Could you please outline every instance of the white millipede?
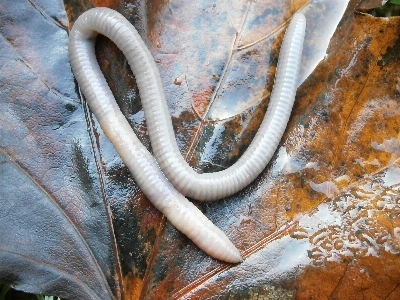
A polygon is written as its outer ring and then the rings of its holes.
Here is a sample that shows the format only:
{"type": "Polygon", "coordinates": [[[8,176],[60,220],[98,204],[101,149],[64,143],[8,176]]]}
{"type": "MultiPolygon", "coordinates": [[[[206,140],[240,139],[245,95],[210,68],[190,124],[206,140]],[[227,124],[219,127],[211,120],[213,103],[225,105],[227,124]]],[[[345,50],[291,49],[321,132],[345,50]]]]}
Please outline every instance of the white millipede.
{"type": "Polygon", "coordinates": [[[162,212],[175,227],[186,235],[203,250],[212,257],[225,261],[234,263],[243,261],[240,253],[224,233],[203,215],[199,209],[186,199],[183,195],[200,200],[214,200],[229,196],[244,188],[256,178],[266,166],[274,153],[284,132],[290,116],[295,97],[306,23],[304,15],[300,13],[295,14],[286,32],[281,49],[275,81],[269,105],[263,121],[251,144],[239,160],[229,168],[220,172],[199,174],[192,169],[183,158],[177,146],[160,76],[155,62],[150,52],[133,26],[119,12],[106,8],[95,8],[87,11],[78,18],[70,32],[69,45],[70,60],[73,71],[81,89],[91,109],[107,137],[112,143],[133,176],[138,185],[154,206],[162,212]],[[125,117],[120,110],[96,60],[94,48],[96,38],[99,33],[108,37],[120,48],[126,57],[136,78],[146,119],[150,139],[154,155],[150,154],[137,138],[125,117]]]}

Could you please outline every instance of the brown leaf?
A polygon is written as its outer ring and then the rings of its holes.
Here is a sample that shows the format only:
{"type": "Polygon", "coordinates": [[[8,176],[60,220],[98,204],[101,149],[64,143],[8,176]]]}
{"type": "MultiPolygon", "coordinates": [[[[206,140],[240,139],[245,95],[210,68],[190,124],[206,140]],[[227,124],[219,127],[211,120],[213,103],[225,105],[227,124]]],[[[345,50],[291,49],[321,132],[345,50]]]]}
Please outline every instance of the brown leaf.
{"type": "Polygon", "coordinates": [[[363,10],[367,10],[381,6],[387,2],[387,0],[363,0],[362,2],[361,0],[357,7],[357,9],[363,10]]]}
{"type": "MultiPolygon", "coordinates": [[[[399,209],[399,107],[400,27],[398,18],[375,18],[354,11],[358,1],[351,1],[345,13],[346,1],[305,1],[212,1],[69,1],[64,2],[71,21],[92,6],[107,6],[119,10],[135,25],[150,47],[159,66],[181,151],[199,172],[214,171],[228,167],[243,153],[261,122],[271,89],[280,44],[286,22],[296,10],[305,7],[308,24],[300,87],[289,125],[273,160],[259,178],[243,191],[227,199],[198,205],[215,224],[225,231],[243,253],[246,261],[238,265],[223,264],[207,256],[166,221],[144,197],[85,105],[80,106],[66,58],[66,31],[55,33],[43,25],[35,30],[34,13],[41,15],[37,21],[63,28],[61,14],[49,13],[46,5],[31,1],[20,15],[8,5],[0,9],[8,18],[1,18],[2,49],[1,106],[1,177],[11,182],[0,194],[2,217],[0,224],[1,251],[8,245],[37,260],[19,261],[34,267],[31,272],[18,268],[0,269],[0,276],[20,289],[61,294],[59,289],[69,287],[60,279],[55,287],[47,287],[37,279],[37,272],[51,260],[48,249],[56,249],[60,259],[50,263],[64,272],[76,276],[79,287],[87,283],[91,293],[73,287],[62,294],[71,299],[93,298],[91,292],[105,299],[113,297],[125,299],[252,299],[399,298],[399,209]],[[338,21],[344,15],[327,51],[325,46],[338,21]],[[42,49],[53,49],[62,44],[62,54],[54,55],[42,49]],[[25,232],[30,229],[41,228],[35,236],[25,232]],[[64,36],[56,44],[52,36],[64,36]],[[83,266],[76,274],[74,266],[83,266]]],[[[121,52],[108,39],[100,38],[97,47],[97,57],[121,108],[141,140],[150,148],[144,119],[135,82],[121,52]]]]}

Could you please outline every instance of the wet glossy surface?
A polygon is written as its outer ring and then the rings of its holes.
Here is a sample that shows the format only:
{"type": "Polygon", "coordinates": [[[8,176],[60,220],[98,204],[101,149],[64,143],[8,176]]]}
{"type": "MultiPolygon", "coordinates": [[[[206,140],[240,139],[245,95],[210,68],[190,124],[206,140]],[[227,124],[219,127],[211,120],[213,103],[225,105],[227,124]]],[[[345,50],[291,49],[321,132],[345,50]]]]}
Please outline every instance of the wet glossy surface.
{"type": "MultiPolygon", "coordinates": [[[[23,73],[25,65],[6,51],[8,42],[1,44],[3,65],[12,81],[2,81],[2,114],[1,139],[1,150],[12,154],[13,159],[34,177],[40,179],[41,187],[65,205],[66,209],[82,226],[90,244],[100,239],[104,231],[98,228],[106,224],[105,215],[90,213],[89,206],[100,207],[104,194],[112,207],[114,224],[120,255],[126,299],[162,297],[192,299],[216,298],[245,299],[268,297],[274,299],[375,298],[399,299],[399,207],[398,198],[399,176],[399,74],[399,18],[379,19],[353,12],[356,0],[352,2],[330,44],[328,54],[301,86],[290,124],[272,163],[258,179],[244,191],[228,199],[200,205],[201,209],[240,246],[246,259],[243,264],[235,266],[222,264],[206,256],[168,223],[163,223],[162,218],[140,193],[131,177],[89,113],[61,98],[54,97],[31,72],[23,73]],[[85,134],[89,127],[95,155],[91,153],[90,140],[85,134]],[[4,103],[5,99],[13,99],[12,103],[4,103]]],[[[251,139],[266,106],[252,107],[228,120],[202,122],[190,102],[184,102],[184,78],[179,77],[182,72],[174,72],[172,59],[170,65],[159,64],[166,67],[165,80],[176,130],[183,153],[192,153],[191,161],[199,170],[214,170],[231,164],[251,139]],[[195,132],[200,132],[197,144],[193,143],[195,132]]],[[[144,28],[141,17],[130,13],[146,11],[158,21],[149,19],[149,41],[156,41],[158,29],[163,28],[162,15],[169,11],[169,3],[165,1],[149,2],[148,6],[106,1],[108,5],[122,9],[138,27],[144,28]]],[[[127,84],[126,90],[119,96],[129,118],[146,141],[146,127],[134,87],[127,84]]],[[[124,66],[124,59],[112,50],[104,50],[105,55],[111,55],[102,66],[115,66],[114,76],[121,82],[127,79],[117,65],[124,66]]],[[[245,9],[239,7],[231,19],[239,20],[245,9]]],[[[112,265],[108,259],[98,259],[99,264],[112,265]]],[[[322,19],[320,13],[315,13],[314,23],[322,19]]],[[[91,4],[84,1],[82,10],[91,4]]],[[[70,11],[80,12],[75,5],[70,11]]],[[[177,41],[177,33],[170,41],[177,41]]],[[[313,46],[318,40],[309,40],[313,46]]]]}
{"type": "Polygon", "coordinates": [[[19,288],[33,292],[54,292],[66,296],[63,281],[68,277],[74,290],[71,295],[88,299],[110,297],[116,285],[112,275],[115,266],[109,229],[102,196],[102,188],[93,156],[84,113],[76,89],[67,54],[67,20],[62,2],[49,4],[45,1],[1,1],[0,6],[2,16],[0,22],[0,74],[0,155],[7,158],[2,164],[2,181],[8,187],[2,189],[0,200],[1,219],[0,232],[1,278],[19,288]],[[4,270],[10,263],[13,267],[6,272],[4,270]],[[85,289],[92,289],[91,293],[87,291],[85,297],[85,289]],[[40,282],[33,279],[40,278],[40,282]]]}
{"type": "MultiPolygon", "coordinates": [[[[231,230],[233,238],[241,241],[247,258],[243,264],[235,267],[214,267],[201,258],[202,268],[195,264],[179,264],[182,258],[172,259],[168,265],[178,265],[160,284],[156,277],[152,285],[159,285],[153,292],[163,294],[172,285],[181,284],[182,289],[174,294],[173,298],[199,299],[223,294],[235,297],[251,297],[255,294],[272,296],[271,288],[278,290],[281,296],[304,298],[313,293],[323,298],[331,294],[340,295],[346,291],[346,280],[355,280],[356,273],[346,273],[341,264],[366,265],[370,256],[372,261],[379,257],[396,261],[396,254],[386,246],[375,248],[369,244],[380,236],[394,244],[398,245],[398,237],[381,232],[371,221],[373,213],[365,204],[355,205],[364,201],[358,197],[351,199],[347,196],[360,176],[375,166],[382,168],[382,164],[371,157],[372,163],[364,163],[359,154],[370,156],[370,145],[376,145],[372,138],[377,131],[381,140],[385,131],[390,141],[398,128],[398,116],[395,102],[389,99],[398,97],[396,86],[397,79],[395,73],[388,79],[390,71],[374,69],[374,63],[369,64],[372,57],[381,57],[379,53],[392,50],[380,50],[374,44],[368,44],[373,33],[366,36],[359,33],[370,29],[362,29],[363,17],[357,16],[353,33],[345,32],[346,23],[342,24],[343,29],[331,43],[328,59],[322,63],[316,73],[305,83],[300,91],[296,110],[283,147],[278,151],[276,160],[268,171],[248,189],[226,201],[219,202],[205,207],[208,214],[213,217],[227,230],[231,230]],[[318,293],[313,275],[316,271],[320,274],[336,274],[328,285],[318,293]],[[359,213],[348,218],[342,201],[352,201],[359,213]],[[380,79],[392,88],[381,92],[384,98],[376,103],[376,90],[382,83],[380,79]],[[337,232],[337,224],[347,224],[337,232]],[[221,219],[221,211],[224,216],[230,215],[230,219],[221,219]],[[361,227],[365,230],[364,238],[359,231],[361,227]],[[379,76],[379,71],[385,72],[384,79],[379,76]],[[388,119],[389,110],[393,111],[392,117],[388,119]],[[297,276],[299,281],[293,281],[293,276],[297,276]],[[347,278],[342,284],[339,278],[347,278]],[[370,228],[362,222],[371,223],[370,228]],[[368,81],[368,90],[363,89],[368,81]],[[337,264],[337,275],[333,263],[337,264]],[[356,257],[351,251],[358,252],[356,257]],[[202,277],[195,276],[202,272],[202,277]]],[[[221,151],[210,151],[210,146],[222,140],[214,132],[221,132],[221,125],[217,122],[212,133],[204,136],[209,142],[199,144],[208,146],[207,153],[216,153],[220,157],[221,151]]],[[[396,25],[386,25],[385,21],[368,19],[372,27],[389,30],[375,34],[388,34],[396,25]]],[[[395,298],[397,281],[392,279],[387,282],[388,295],[395,298]]],[[[375,294],[376,284],[365,284],[370,289],[367,293],[375,294]]],[[[241,125],[228,127],[240,133],[241,125]]],[[[396,214],[396,210],[384,212],[386,216],[396,214]]],[[[376,275],[378,282],[387,275],[376,275]]],[[[386,288],[382,288],[379,293],[384,296],[386,288]]],[[[360,291],[355,288],[351,293],[356,294],[360,291]]],[[[391,68],[395,69],[399,66],[394,64],[391,68]]],[[[378,152],[379,157],[387,155],[378,152]]],[[[372,269],[364,268],[373,274],[372,269]]]]}
{"type": "Polygon", "coordinates": [[[281,40],[285,27],[281,24],[290,17],[289,11],[294,11],[304,5],[308,1],[298,1],[291,7],[289,3],[266,1],[249,3],[241,1],[220,2],[216,1],[200,1],[187,3],[178,1],[171,1],[158,15],[161,20],[152,30],[150,36],[154,47],[152,51],[159,64],[164,82],[172,105],[178,101],[191,104],[198,118],[204,121],[227,119],[240,113],[257,104],[271,92],[274,73],[269,72],[269,65],[276,65],[281,40]],[[267,84],[270,92],[264,90],[267,84]],[[198,30],[199,26],[208,30],[198,30]],[[199,50],[198,44],[203,45],[199,50]],[[280,34],[279,40],[275,39],[280,34]]]}

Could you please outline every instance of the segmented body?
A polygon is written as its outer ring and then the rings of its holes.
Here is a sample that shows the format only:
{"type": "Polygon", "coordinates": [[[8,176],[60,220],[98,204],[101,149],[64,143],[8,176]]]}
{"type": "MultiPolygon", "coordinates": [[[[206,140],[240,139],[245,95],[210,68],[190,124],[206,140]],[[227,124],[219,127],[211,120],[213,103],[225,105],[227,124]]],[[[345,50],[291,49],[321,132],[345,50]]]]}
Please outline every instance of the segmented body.
{"type": "Polygon", "coordinates": [[[286,33],[281,50],[275,82],[269,106],[261,126],[251,144],[241,158],[232,166],[220,172],[199,174],[190,167],[179,152],[158,69],[151,54],[135,29],[120,13],[107,8],[96,8],[87,11],[79,17],[71,30],[69,44],[70,60],[75,76],[88,103],[107,137],[112,143],[144,193],[148,198],[170,221],[176,228],[185,234],[207,253],[215,258],[229,262],[238,262],[242,260],[240,253],[223,232],[214,225],[191,203],[182,195],[201,200],[213,200],[231,195],[242,189],[255,179],[266,166],[276,149],[289,119],[295,96],[305,28],[305,16],[299,13],[295,15],[286,33]],[[120,110],[99,67],[94,53],[95,39],[99,33],[108,37],[119,47],[126,57],[136,78],[144,110],[154,157],[140,142],[120,110]]]}

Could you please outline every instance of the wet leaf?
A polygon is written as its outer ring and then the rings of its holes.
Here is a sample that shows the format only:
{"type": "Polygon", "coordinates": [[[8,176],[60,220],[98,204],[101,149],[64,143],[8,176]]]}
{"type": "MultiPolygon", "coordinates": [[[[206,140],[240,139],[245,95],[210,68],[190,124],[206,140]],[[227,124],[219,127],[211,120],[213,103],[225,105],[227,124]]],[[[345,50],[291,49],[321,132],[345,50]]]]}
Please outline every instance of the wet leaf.
{"type": "Polygon", "coordinates": [[[73,299],[110,299],[116,287],[114,279],[115,265],[110,231],[102,194],[104,188],[101,184],[92,151],[83,108],[78,98],[67,55],[67,21],[62,3],[57,6],[39,2],[15,1],[1,1],[0,6],[0,49],[1,70],[0,81],[0,176],[2,184],[0,192],[0,280],[20,289],[36,293],[50,293],[73,299]]]}
{"type": "MultiPolygon", "coordinates": [[[[0,279],[26,291],[56,294],[72,299],[118,298],[127,299],[254,299],[399,298],[399,201],[400,167],[399,162],[400,18],[376,18],[356,11],[357,1],[342,1],[124,1],[64,1],[70,24],[85,10],[94,6],[108,6],[122,12],[137,28],[151,49],[160,69],[181,152],[199,173],[227,168],[243,153],[255,133],[267,107],[283,32],[292,13],[303,8],[308,21],[301,82],[292,116],[280,146],[270,164],[254,183],[230,198],[208,203],[196,203],[210,219],[226,233],[244,254],[245,261],[238,265],[223,264],[207,256],[165,220],[144,197],[77,91],[68,64],[66,52],[66,19],[62,7],[50,8],[45,1],[32,1],[15,5],[0,3],[1,51],[0,175],[6,187],[0,191],[0,254],[0,279]]],[[[151,150],[135,81],[121,52],[107,38],[100,38],[97,45],[97,57],[122,110],[145,145],[151,150]]]]}

